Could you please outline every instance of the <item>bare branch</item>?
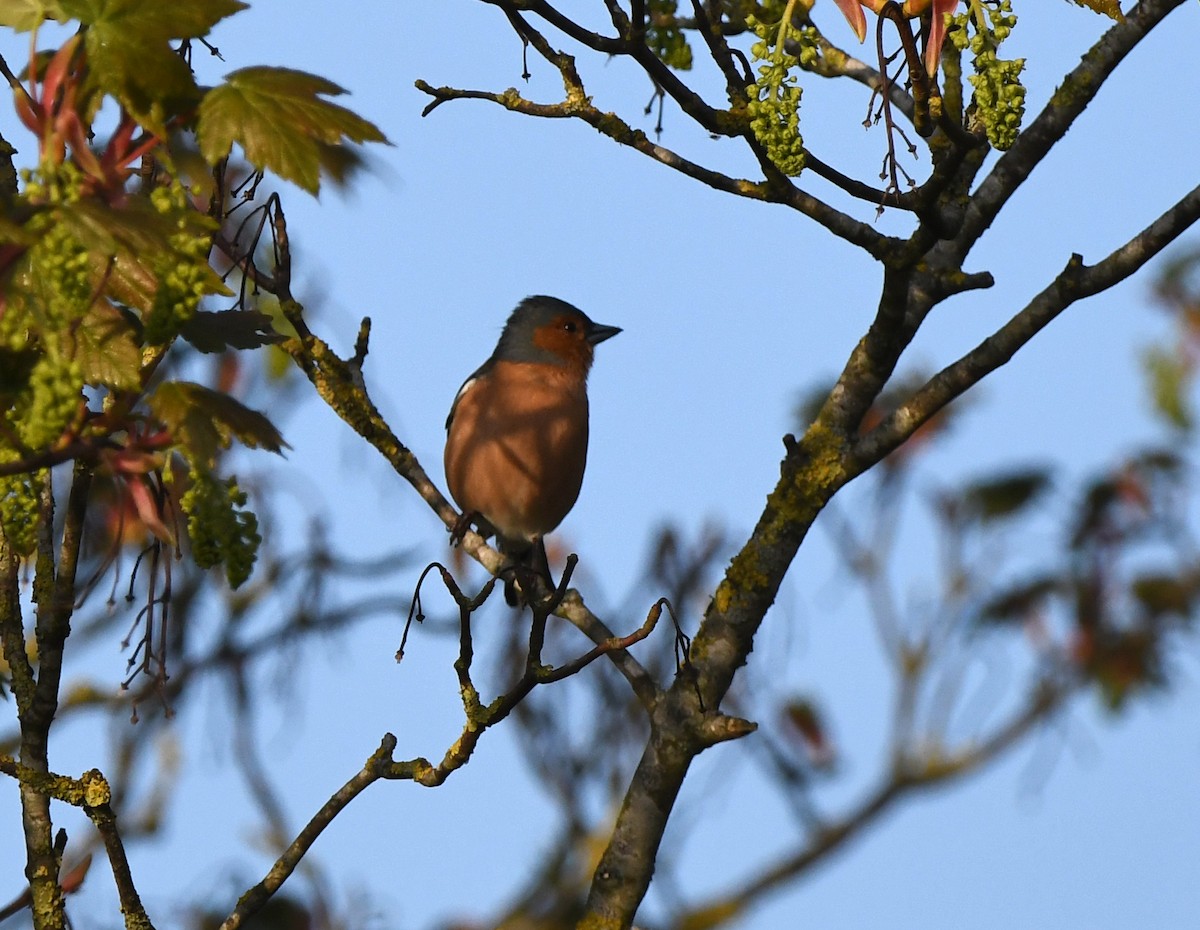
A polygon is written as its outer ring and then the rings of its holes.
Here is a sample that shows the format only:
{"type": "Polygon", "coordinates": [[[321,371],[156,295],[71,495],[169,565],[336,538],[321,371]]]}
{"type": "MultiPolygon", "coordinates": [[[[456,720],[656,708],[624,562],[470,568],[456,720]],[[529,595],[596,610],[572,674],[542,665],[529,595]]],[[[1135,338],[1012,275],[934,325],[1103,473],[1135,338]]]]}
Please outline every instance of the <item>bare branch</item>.
{"type": "MultiPolygon", "coordinates": [[[[568,592],[556,613],[573,624],[598,645],[618,641],[617,637],[602,620],[589,610],[577,592],[568,592]]],[[[650,712],[659,696],[659,690],[652,677],[634,657],[623,648],[614,648],[606,653],[619,671],[627,680],[643,706],[650,712]]]]}
{"type": "Polygon", "coordinates": [[[747,71],[739,70],[732,51],[720,27],[720,22],[714,22],[705,11],[701,0],[692,0],[695,19],[695,27],[706,43],[711,57],[725,77],[727,94],[732,102],[745,105],[746,99],[746,87],[754,81],[753,75],[747,71]]]}
{"type": "MultiPolygon", "coordinates": [[[[656,626],[664,605],[662,600],[653,605],[640,629],[624,637],[611,636],[599,642],[592,650],[558,667],[543,665],[540,660],[544,624],[550,613],[556,611],[566,596],[570,575],[574,562],[572,556],[557,591],[540,599],[535,597],[529,605],[534,614],[523,675],[509,690],[483,706],[470,675],[473,653],[470,623],[472,614],[491,591],[491,581],[479,597],[471,598],[462,592],[444,567],[437,565],[445,583],[460,609],[460,654],[455,664],[466,721],[460,737],[446,752],[441,763],[434,768],[425,763],[422,771],[401,777],[412,777],[426,787],[436,787],[467,763],[485,732],[508,717],[536,686],[559,681],[577,673],[601,656],[621,654],[628,657],[625,650],[648,636],[656,626]]],[[[635,691],[645,688],[646,674],[640,669],[631,673],[635,691]]],[[[614,661],[618,668],[629,674],[628,658],[614,661]]]]}
{"type": "Polygon", "coordinates": [[[373,783],[381,778],[397,777],[398,764],[393,762],[392,755],[396,745],[396,738],[390,733],[385,735],[379,747],[356,774],[331,796],[279,858],[262,880],[243,894],[234,910],[221,925],[220,930],[237,930],[250,917],[258,912],[292,874],[304,856],[324,830],[347,805],[373,783]]]}
{"type": "Polygon", "coordinates": [[[98,452],[96,443],[83,440],[75,440],[66,444],[16,460],[0,463],[0,476],[31,473],[69,461],[79,459],[93,460],[98,452]]]}
{"type": "Polygon", "coordinates": [[[911,121],[913,117],[914,105],[912,98],[899,82],[885,80],[879,71],[835,45],[822,35],[817,39],[820,53],[812,64],[806,69],[819,76],[830,78],[847,77],[876,92],[883,93],[886,88],[891,100],[891,104],[911,121]]]}
{"type": "MultiPolygon", "coordinates": [[[[372,401],[365,387],[361,368],[338,357],[327,344],[309,332],[300,306],[293,301],[284,304],[284,312],[302,336],[285,342],[280,346],[289,353],[331,409],[376,449],[401,477],[408,481],[450,530],[458,522],[458,514],[429,478],[413,454],[394,434],[372,401]]],[[[482,537],[468,531],[462,541],[463,548],[493,573],[500,569],[504,560],[500,554],[486,546],[482,537]]]]}
{"type": "MultiPolygon", "coordinates": [[[[580,671],[601,656],[619,653],[628,657],[627,648],[646,638],[654,629],[661,615],[664,601],[660,599],[651,609],[646,620],[639,629],[626,636],[609,635],[596,644],[594,648],[576,659],[557,668],[545,670],[538,675],[539,683],[545,683],[559,681],[580,671]]],[[[652,709],[652,704],[643,693],[643,684],[648,677],[639,665],[640,675],[636,675],[630,679],[635,691],[647,709],[652,709]]],[[[618,669],[624,671],[622,662],[616,662],[618,669]]],[[[596,624],[600,622],[596,617],[596,624]]]]}
{"type": "Polygon", "coordinates": [[[57,712],[62,671],[64,646],[69,633],[75,598],[75,579],[92,475],[90,465],[80,461],[75,466],[60,547],[59,564],[56,571],[54,551],[53,493],[48,471],[43,490],[43,522],[45,537],[39,547],[37,575],[39,589],[36,633],[38,645],[38,677],[35,701],[39,714],[36,725],[48,732],[57,712]]]}
{"type": "Polygon", "coordinates": [[[26,648],[20,596],[19,559],[8,543],[0,526],[0,585],[3,593],[0,597],[0,643],[3,647],[3,655],[12,676],[12,688],[19,710],[32,703],[36,686],[33,666],[26,648]]]}
{"type": "MultiPolygon", "coordinates": [[[[52,798],[83,809],[100,834],[109,857],[117,887],[127,930],[154,930],[135,888],[118,828],[115,814],[110,805],[112,791],[106,779],[97,769],[88,770],[78,779],[49,772],[42,768],[19,762],[0,754],[0,771],[18,780],[23,791],[47,799],[52,798]]],[[[31,878],[32,906],[42,921],[47,918],[45,897],[31,878]]],[[[61,905],[62,889],[58,887],[57,872],[51,878],[55,886],[55,896],[61,905]]]]}
{"type": "Polygon", "coordinates": [[[1200,189],[1198,185],[1151,224],[1096,265],[1085,266],[1080,256],[1074,255],[1060,274],[1004,326],[965,355],[934,376],[929,383],[856,444],[854,455],[857,469],[867,468],[896,448],[932,416],[987,375],[1006,363],[1045,326],[1072,304],[1110,288],[1139,270],[1165,247],[1200,219],[1200,189]]]}
{"type": "Polygon", "coordinates": [[[511,17],[516,16],[519,11],[528,11],[538,16],[575,41],[595,51],[610,55],[624,54],[627,50],[628,44],[624,39],[604,36],[584,28],[544,0],[524,0],[524,2],[512,2],[512,0],[482,0],[484,2],[499,8],[511,17]]]}
{"type": "Polygon", "coordinates": [[[110,863],[117,888],[126,930],[153,930],[153,926],[145,910],[133,881],[131,870],[117,825],[117,816],[108,802],[93,806],[85,806],[85,811],[102,838],[110,863]]]}
{"type": "Polygon", "coordinates": [[[1011,148],[1002,156],[971,198],[962,231],[951,248],[961,261],[991,224],[1001,209],[1051,150],[1062,138],[1099,92],[1115,69],[1169,13],[1183,4],[1184,0],[1143,0],[1119,22],[1113,25],[1084,56],[1080,64],[1068,74],[1044,109],[1020,134],[1011,148]]]}
{"type": "Polygon", "coordinates": [[[444,102],[456,99],[480,99],[495,103],[517,113],[548,118],[579,118],[608,137],[715,189],[744,198],[784,204],[810,217],[836,235],[862,248],[874,257],[882,259],[900,246],[900,241],[876,232],[870,225],[860,222],[788,183],[757,182],[734,178],[697,164],[652,141],[640,130],[636,130],[615,114],[603,112],[591,105],[585,98],[569,100],[558,104],[540,104],[525,99],[513,88],[500,93],[432,86],[420,79],[415,86],[436,99],[422,111],[427,114],[444,102]]]}

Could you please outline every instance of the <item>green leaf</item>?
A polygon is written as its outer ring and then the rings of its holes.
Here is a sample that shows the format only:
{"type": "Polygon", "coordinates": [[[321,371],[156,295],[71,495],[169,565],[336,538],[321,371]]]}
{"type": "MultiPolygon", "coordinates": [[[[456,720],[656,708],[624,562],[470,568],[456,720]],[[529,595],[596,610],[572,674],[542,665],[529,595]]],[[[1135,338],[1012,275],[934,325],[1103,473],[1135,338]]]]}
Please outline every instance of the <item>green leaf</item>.
{"type": "Polygon", "coordinates": [[[93,252],[90,256],[96,280],[101,280],[107,273],[106,291],[114,300],[145,313],[150,312],[158,286],[158,278],[152,270],[133,253],[123,250],[115,255],[93,252]]]}
{"type": "Polygon", "coordinates": [[[168,151],[164,154],[160,149],[159,156],[171,175],[179,179],[189,191],[195,202],[209,201],[216,193],[216,182],[212,169],[200,153],[191,134],[174,133],[168,141],[168,151]]]}
{"type": "Polygon", "coordinates": [[[1022,582],[995,596],[982,607],[980,613],[981,622],[993,624],[1012,623],[1023,623],[1051,597],[1060,591],[1063,586],[1062,580],[1052,575],[1044,575],[1022,582]]]}
{"type": "Polygon", "coordinates": [[[1131,585],[1131,593],[1147,612],[1156,619],[1168,616],[1176,616],[1186,619],[1190,616],[1193,603],[1197,596],[1197,579],[1193,576],[1175,576],[1159,574],[1148,574],[1135,579],[1131,585]]]}
{"type": "Polygon", "coordinates": [[[1017,472],[997,478],[988,479],[969,486],[961,493],[964,512],[983,522],[1015,516],[1035,501],[1050,486],[1050,475],[1046,469],[1040,468],[1017,472]]]}
{"type": "Polygon", "coordinates": [[[160,138],[168,135],[167,122],[171,116],[192,110],[199,93],[190,70],[182,59],[171,49],[167,40],[113,28],[88,30],[86,41],[92,75],[102,90],[112,95],[149,131],[160,138]]]}
{"type": "Polygon", "coordinates": [[[96,301],[87,311],[75,333],[75,357],[86,383],[96,385],[105,385],[117,390],[138,390],[141,386],[141,370],[142,358],[134,323],[126,315],[106,301],[96,301]]]}
{"type": "Polygon", "coordinates": [[[183,328],[180,335],[195,348],[204,353],[218,353],[230,349],[252,349],[283,341],[284,337],[273,330],[271,316],[260,312],[228,310],[218,312],[198,311],[183,328]]]}
{"type": "Polygon", "coordinates": [[[1195,377],[1194,364],[1182,353],[1168,351],[1159,347],[1154,347],[1143,353],[1142,362],[1150,388],[1155,411],[1171,426],[1183,432],[1189,432],[1195,424],[1189,389],[1195,377]]]}
{"type": "Polygon", "coordinates": [[[212,416],[199,408],[192,401],[188,387],[200,387],[177,382],[162,383],[146,400],[154,415],[168,427],[175,442],[183,446],[191,459],[210,467],[218,451],[228,445],[223,439],[212,416]]]}
{"type": "Polygon", "coordinates": [[[1116,21],[1120,22],[1124,22],[1125,18],[1121,10],[1119,0],[1072,0],[1076,5],[1090,9],[1095,12],[1107,16],[1116,21]]]}
{"type": "Polygon", "coordinates": [[[191,382],[167,382],[160,385],[148,399],[149,408],[171,431],[175,439],[186,448],[194,462],[208,466],[214,461],[218,450],[228,448],[234,438],[250,448],[263,448],[279,454],[287,446],[278,430],[264,414],[249,408],[227,395],[191,382]]]}
{"type": "Polygon", "coordinates": [[[90,251],[110,258],[123,249],[142,257],[165,254],[171,251],[169,237],[175,232],[174,217],[157,212],[146,201],[132,197],[119,209],[93,198],[86,198],[58,209],[58,219],[79,242],[90,251]]]}
{"type": "Polygon", "coordinates": [[[199,92],[190,69],[169,42],[174,39],[196,38],[206,35],[219,20],[246,7],[238,0],[190,0],[184,3],[141,0],[59,0],[63,10],[87,26],[86,45],[89,61],[89,76],[101,89],[117,98],[151,132],[164,139],[167,135],[166,123],[172,116],[189,113],[199,98],[199,92]]]}
{"type": "Polygon", "coordinates": [[[46,20],[62,21],[68,18],[58,0],[0,0],[0,26],[7,26],[19,32],[30,31],[46,20]]]}
{"type": "Polygon", "coordinates": [[[184,2],[156,2],[152,0],[58,0],[58,4],[73,17],[92,27],[120,28],[167,39],[197,38],[207,35],[220,20],[247,8],[247,4],[236,0],[188,0],[184,2]]]}
{"type": "Polygon", "coordinates": [[[254,67],[232,72],[225,83],[206,92],[200,106],[197,132],[202,154],[212,165],[229,154],[234,143],[240,144],[248,161],[259,168],[269,170],[312,193],[318,192],[322,174],[340,179],[348,168],[346,143],[388,142],[377,126],[347,109],[322,98],[346,93],[340,86],[313,74],[282,68],[254,67]]]}
{"type": "MultiPolygon", "coordinates": [[[[212,228],[212,221],[195,211],[162,214],[142,199],[130,198],[118,209],[97,200],[85,199],[59,209],[60,220],[88,251],[95,279],[113,299],[144,312],[152,307],[160,283],[155,268],[169,268],[189,259],[178,253],[171,243],[171,237],[179,232],[178,222],[181,217],[187,222],[190,232],[198,234],[212,228]]],[[[231,292],[213,270],[204,282],[205,293],[229,296],[231,292]]]]}

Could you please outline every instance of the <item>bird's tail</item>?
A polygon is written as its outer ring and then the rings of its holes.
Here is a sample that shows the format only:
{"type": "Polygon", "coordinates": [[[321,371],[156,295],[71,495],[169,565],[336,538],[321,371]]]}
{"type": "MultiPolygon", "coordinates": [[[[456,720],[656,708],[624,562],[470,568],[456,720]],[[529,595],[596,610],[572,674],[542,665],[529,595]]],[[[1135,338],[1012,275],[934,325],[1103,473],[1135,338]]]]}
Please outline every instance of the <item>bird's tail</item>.
{"type": "Polygon", "coordinates": [[[518,607],[528,602],[529,595],[536,587],[536,579],[540,579],[548,591],[554,590],[556,586],[549,569],[548,559],[543,539],[539,537],[523,552],[513,554],[513,563],[505,576],[504,594],[506,602],[509,606],[518,607]]]}

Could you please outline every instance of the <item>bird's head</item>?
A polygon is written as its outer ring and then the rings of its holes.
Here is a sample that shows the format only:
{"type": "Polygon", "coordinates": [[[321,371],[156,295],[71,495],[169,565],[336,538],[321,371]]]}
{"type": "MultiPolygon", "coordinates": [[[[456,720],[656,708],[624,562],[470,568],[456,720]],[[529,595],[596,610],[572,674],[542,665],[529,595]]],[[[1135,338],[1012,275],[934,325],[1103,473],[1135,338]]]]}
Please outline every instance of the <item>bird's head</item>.
{"type": "Polygon", "coordinates": [[[562,365],[587,371],[593,360],[594,346],[621,332],[620,328],[596,323],[576,307],[556,298],[545,296],[531,296],[522,301],[512,313],[505,326],[494,356],[498,360],[562,365]]]}

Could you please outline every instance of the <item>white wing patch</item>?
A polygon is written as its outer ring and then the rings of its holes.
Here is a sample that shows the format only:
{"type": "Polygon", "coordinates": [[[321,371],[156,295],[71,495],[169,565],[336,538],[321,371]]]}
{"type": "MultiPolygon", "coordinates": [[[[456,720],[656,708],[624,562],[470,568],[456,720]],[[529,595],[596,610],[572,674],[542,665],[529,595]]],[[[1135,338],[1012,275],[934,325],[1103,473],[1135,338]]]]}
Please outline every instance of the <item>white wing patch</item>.
{"type": "Polygon", "coordinates": [[[459,402],[470,389],[474,386],[478,379],[473,376],[465,381],[456,394],[446,421],[446,428],[448,431],[454,416],[454,414],[459,402]]]}

